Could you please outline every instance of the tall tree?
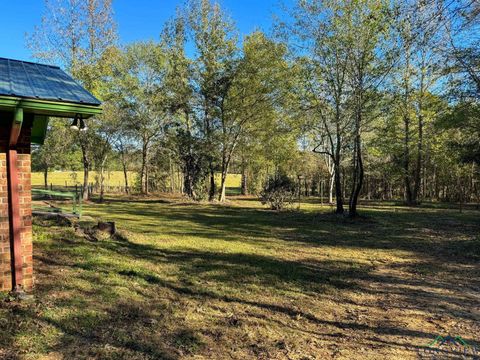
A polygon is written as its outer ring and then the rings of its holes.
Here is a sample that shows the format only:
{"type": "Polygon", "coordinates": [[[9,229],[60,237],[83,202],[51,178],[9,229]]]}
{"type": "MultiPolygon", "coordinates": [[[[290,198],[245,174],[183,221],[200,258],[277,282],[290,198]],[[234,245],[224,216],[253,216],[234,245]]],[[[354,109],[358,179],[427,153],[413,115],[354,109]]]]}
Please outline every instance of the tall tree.
{"type": "Polygon", "coordinates": [[[123,118],[127,122],[125,126],[135,138],[139,145],[141,156],[140,179],[140,191],[147,195],[149,191],[149,183],[150,163],[152,154],[151,150],[155,140],[159,138],[165,126],[165,122],[168,112],[168,103],[166,99],[165,84],[167,63],[163,52],[160,46],[152,42],[136,43],[128,46],[120,56],[118,61],[113,65],[114,69],[112,75],[111,84],[113,96],[119,102],[121,109],[125,112],[123,118]]]}
{"type": "MultiPolygon", "coordinates": [[[[40,25],[36,27],[34,33],[28,36],[28,43],[36,58],[54,62],[64,67],[92,93],[99,96],[104,85],[102,81],[102,61],[109,58],[104,56],[106,51],[115,43],[117,38],[111,0],[45,0],[45,14],[40,25]]],[[[95,119],[91,119],[90,131],[78,134],[77,140],[82,151],[84,174],[83,189],[84,199],[88,198],[89,171],[92,164],[93,144],[91,140],[95,119]]]]}
{"type": "Polygon", "coordinates": [[[181,164],[181,168],[183,172],[183,191],[188,197],[196,199],[198,195],[196,190],[203,176],[199,165],[203,160],[204,154],[201,149],[198,129],[195,122],[195,117],[193,113],[193,88],[191,84],[193,72],[191,60],[186,56],[187,30],[188,20],[183,12],[177,12],[176,18],[167,24],[162,34],[162,40],[168,63],[168,68],[166,80],[166,87],[168,90],[168,106],[170,114],[175,118],[176,124],[176,148],[181,164]]]}
{"type": "Polygon", "coordinates": [[[346,79],[350,56],[348,45],[340,35],[342,29],[346,25],[342,22],[340,5],[335,1],[324,1],[311,0],[307,1],[298,1],[293,11],[293,24],[284,24],[281,28],[282,34],[286,35],[293,53],[301,69],[297,92],[299,100],[299,111],[308,114],[311,119],[309,122],[319,138],[319,143],[313,151],[329,156],[332,160],[335,184],[336,206],[336,214],[344,214],[344,195],[342,189],[342,174],[341,167],[346,138],[351,121],[347,113],[347,104],[348,96],[346,79]]]}
{"type": "Polygon", "coordinates": [[[220,163],[220,171],[221,175],[219,201],[224,201],[226,181],[232,159],[239,143],[248,134],[264,127],[270,127],[266,122],[275,121],[276,111],[280,106],[286,90],[286,80],[288,76],[288,66],[285,58],[286,50],[284,46],[276,43],[269,39],[262,33],[257,31],[245,38],[242,57],[239,61],[228,92],[219,106],[221,115],[220,128],[221,133],[219,137],[221,158],[220,163]]]}
{"type": "Polygon", "coordinates": [[[435,2],[421,2],[413,1],[402,3],[399,9],[399,14],[395,26],[396,36],[400,50],[394,74],[394,81],[397,85],[398,103],[397,107],[401,115],[404,127],[403,148],[403,168],[405,192],[405,200],[407,204],[412,205],[418,203],[424,159],[424,133],[426,105],[430,93],[442,76],[441,67],[442,58],[439,52],[443,40],[440,31],[442,20],[441,14],[435,2]]]}
{"type": "Polygon", "coordinates": [[[371,109],[378,100],[379,90],[391,70],[391,44],[389,37],[391,29],[391,10],[389,1],[372,1],[366,0],[349,2],[343,10],[342,22],[346,25],[345,41],[349,51],[349,65],[347,69],[348,86],[351,92],[351,108],[353,120],[352,138],[353,142],[352,163],[353,170],[351,182],[351,189],[349,201],[349,217],[357,217],[357,204],[363,186],[364,176],[363,146],[362,135],[368,122],[372,120],[371,109]]]}
{"type": "Polygon", "coordinates": [[[376,1],[355,1],[347,2],[309,0],[298,2],[293,12],[293,24],[283,26],[283,30],[290,36],[291,45],[303,70],[303,80],[300,84],[300,109],[311,114],[315,120],[311,121],[312,126],[317,132],[320,141],[313,151],[332,157],[336,196],[336,213],[340,214],[344,213],[342,185],[342,160],[346,148],[352,149],[351,157],[352,161],[351,186],[349,205],[349,216],[356,216],[358,198],[362,189],[364,169],[362,155],[362,132],[371,95],[380,85],[388,70],[380,60],[386,57],[387,49],[383,49],[389,25],[389,3],[376,1]]]}
{"type": "Polygon", "coordinates": [[[207,149],[209,168],[209,201],[213,200],[216,192],[215,173],[219,164],[219,135],[226,97],[232,84],[232,80],[237,66],[238,52],[237,45],[238,41],[233,24],[222,11],[218,3],[213,3],[209,0],[192,0],[189,5],[189,23],[195,48],[194,71],[193,84],[195,92],[194,115],[201,124],[201,130],[207,149]]]}

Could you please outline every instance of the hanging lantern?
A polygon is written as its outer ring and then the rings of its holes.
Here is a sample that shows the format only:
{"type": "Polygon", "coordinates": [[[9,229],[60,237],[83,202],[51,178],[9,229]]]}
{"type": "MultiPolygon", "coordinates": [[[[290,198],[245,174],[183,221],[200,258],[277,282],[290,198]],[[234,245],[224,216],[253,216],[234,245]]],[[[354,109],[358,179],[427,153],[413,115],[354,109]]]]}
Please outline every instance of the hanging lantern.
{"type": "Polygon", "coordinates": [[[70,129],[76,131],[80,130],[80,120],[81,118],[79,114],[77,114],[73,120],[72,124],[70,125],[70,129]]]}
{"type": "Polygon", "coordinates": [[[88,127],[85,122],[81,115],[77,114],[73,120],[72,124],[70,126],[71,129],[77,131],[87,131],[88,129],[88,127]]]}
{"type": "Polygon", "coordinates": [[[84,132],[88,130],[88,128],[85,122],[81,117],[80,119],[80,125],[79,130],[84,132]]]}

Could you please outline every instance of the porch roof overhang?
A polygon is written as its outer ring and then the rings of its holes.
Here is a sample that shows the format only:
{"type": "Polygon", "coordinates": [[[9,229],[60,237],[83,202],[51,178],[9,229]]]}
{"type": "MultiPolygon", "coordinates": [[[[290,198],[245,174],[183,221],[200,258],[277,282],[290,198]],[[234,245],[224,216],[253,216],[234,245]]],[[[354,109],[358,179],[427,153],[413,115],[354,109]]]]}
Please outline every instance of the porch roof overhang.
{"type": "Polygon", "coordinates": [[[24,113],[29,114],[40,115],[52,117],[71,118],[79,114],[85,119],[102,113],[102,108],[98,105],[89,105],[70,102],[58,102],[17,97],[1,96],[0,94],[0,110],[13,111],[19,108],[23,109],[24,113]]]}
{"type": "Polygon", "coordinates": [[[31,142],[34,144],[43,144],[45,139],[48,125],[49,117],[72,118],[76,116],[81,116],[84,120],[102,113],[102,109],[100,106],[62,102],[57,102],[44,100],[30,99],[16,97],[0,96],[0,111],[5,111],[15,113],[21,109],[23,114],[27,115],[32,115],[33,120],[31,134],[31,142]]]}
{"type": "Polygon", "coordinates": [[[32,142],[42,144],[45,136],[49,117],[73,118],[79,116],[84,119],[101,114],[101,102],[60,68],[55,66],[3,58],[0,58],[0,110],[15,113],[20,111],[31,118],[33,115],[32,142]]]}
{"type": "Polygon", "coordinates": [[[91,117],[102,113],[102,108],[97,105],[90,105],[65,102],[57,102],[45,100],[30,99],[26,98],[3,96],[0,95],[0,111],[6,111],[14,113],[21,108],[24,115],[33,115],[33,119],[31,135],[31,142],[35,144],[43,144],[47,130],[49,117],[70,118],[80,115],[83,119],[87,119],[91,117]]]}

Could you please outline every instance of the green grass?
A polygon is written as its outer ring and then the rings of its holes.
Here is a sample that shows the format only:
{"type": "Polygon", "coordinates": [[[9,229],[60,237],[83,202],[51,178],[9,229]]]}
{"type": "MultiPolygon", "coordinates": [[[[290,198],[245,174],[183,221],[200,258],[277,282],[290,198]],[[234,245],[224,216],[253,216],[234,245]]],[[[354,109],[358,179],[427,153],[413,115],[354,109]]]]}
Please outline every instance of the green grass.
{"type": "MultiPolygon", "coordinates": [[[[48,184],[57,187],[63,187],[67,184],[66,186],[76,186],[74,185],[83,183],[83,171],[53,171],[48,173],[48,184]]],[[[121,187],[124,186],[124,175],[122,171],[110,171],[106,173],[106,182],[111,186],[117,186],[121,187]]],[[[44,174],[41,172],[32,172],[31,181],[33,187],[44,186],[44,174]]],[[[133,172],[129,172],[128,175],[130,184],[134,183],[137,175],[133,172]]],[[[95,182],[97,175],[96,171],[91,171],[89,177],[91,182],[95,182]]]]}
{"type": "MultiPolygon", "coordinates": [[[[54,171],[48,173],[48,184],[54,187],[70,187],[82,184],[83,182],[83,171],[54,171]]],[[[241,179],[241,174],[228,174],[226,182],[227,195],[237,195],[240,193],[241,179]]],[[[124,187],[124,175],[122,171],[108,171],[105,176],[105,184],[109,186],[124,187]]],[[[32,172],[31,181],[33,187],[44,187],[44,174],[41,172],[32,172]]],[[[134,184],[138,175],[134,172],[129,172],[128,175],[130,185],[134,184]]],[[[98,175],[96,171],[90,171],[90,182],[95,182],[98,175]]],[[[216,174],[216,182],[219,187],[220,184],[220,174],[216,174]]]]}
{"type": "Polygon", "coordinates": [[[361,207],[363,218],[353,221],[332,215],[329,207],[322,207],[314,200],[302,204],[301,211],[275,213],[264,209],[254,198],[236,198],[227,205],[195,204],[174,198],[111,197],[105,204],[90,203],[84,207],[89,216],[117,222],[119,237],[97,242],[87,241],[72,229],[39,222],[35,227],[36,302],[31,303],[2,302],[0,309],[0,358],[45,359],[324,359],[330,358],[395,359],[417,358],[418,350],[439,335],[459,335],[470,343],[477,343],[480,330],[479,298],[480,286],[480,224],[478,211],[435,208],[409,208],[377,204],[361,207]]]}
{"type": "MultiPolygon", "coordinates": [[[[81,184],[83,181],[83,171],[74,171],[70,172],[66,171],[54,171],[48,173],[48,183],[54,186],[65,186],[65,182],[69,186],[73,186],[76,184],[81,184]]],[[[110,171],[106,173],[106,181],[112,186],[123,186],[124,182],[124,175],[122,171],[110,171]]],[[[240,187],[241,178],[241,174],[229,174],[227,177],[226,187],[235,189],[240,187]]],[[[44,186],[44,174],[41,172],[32,172],[32,186],[44,186]]],[[[128,175],[130,183],[134,183],[137,174],[134,172],[129,172],[128,175]]],[[[95,181],[97,174],[95,171],[90,171],[90,180],[95,181]]],[[[218,184],[220,183],[220,177],[217,173],[216,179],[218,184]]]]}

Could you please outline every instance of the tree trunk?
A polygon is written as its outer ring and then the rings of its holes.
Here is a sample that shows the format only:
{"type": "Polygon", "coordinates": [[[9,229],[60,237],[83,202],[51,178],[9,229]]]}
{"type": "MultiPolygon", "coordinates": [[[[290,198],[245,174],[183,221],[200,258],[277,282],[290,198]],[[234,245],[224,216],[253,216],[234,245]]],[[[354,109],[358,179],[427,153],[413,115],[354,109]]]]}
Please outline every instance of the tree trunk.
{"type": "Polygon", "coordinates": [[[47,189],[48,189],[48,166],[45,166],[44,169],[44,174],[43,172],[44,178],[44,188],[47,189]]]}
{"type": "Polygon", "coordinates": [[[358,200],[362,188],[363,182],[364,174],[362,154],[361,147],[361,141],[359,125],[358,123],[356,131],[357,132],[355,140],[354,169],[354,180],[352,186],[352,192],[350,197],[349,206],[349,217],[353,218],[358,216],[357,208],[358,200]]]}
{"type": "Polygon", "coordinates": [[[220,188],[219,201],[223,203],[226,199],[226,179],[228,175],[229,165],[231,157],[228,154],[223,156],[222,163],[221,181],[220,188]]]}
{"type": "Polygon", "coordinates": [[[142,154],[141,175],[141,193],[144,194],[148,194],[148,176],[147,172],[148,172],[147,166],[148,150],[148,145],[147,141],[144,140],[142,148],[142,154]]]}
{"type": "Polygon", "coordinates": [[[195,195],[193,187],[193,179],[191,173],[189,169],[185,169],[184,173],[183,184],[184,182],[183,187],[184,193],[189,197],[193,199],[195,199],[195,195]]]}
{"type": "Polygon", "coordinates": [[[209,173],[210,178],[209,197],[208,199],[209,201],[213,201],[215,197],[216,189],[215,178],[215,174],[214,170],[213,165],[214,164],[210,163],[210,175],[209,173]]]}
{"type": "Polygon", "coordinates": [[[104,199],[104,195],[105,191],[104,186],[105,178],[104,173],[105,169],[105,165],[107,158],[106,156],[102,161],[101,163],[100,170],[100,193],[99,202],[102,203],[103,203],[104,199]]]}
{"type": "Polygon", "coordinates": [[[421,176],[423,164],[423,116],[420,114],[418,118],[418,132],[417,153],[416,164],[414,176],[414,184],[412,196],[412,200],[414,204],[418,203],[419,192],[421,183],[421,176]]]}
{"type": "Polygon", "coordinates": [[[339,110],[337,109],[336,134],[336,140],[335,155],[332,159],[334,163],[335,185],[336,207],[335,214],[344,214],[343,197],[342,179],[341,168],[341,147],[342,141],[340,133],[341,132],[339,118],[338,119],[339,110]]]}
{"type": "Polygon", "coordinates": [[[343,201],[342,184],[341,173],[340,164],[340,160],[341,159],[337,158],[334,160],[334,164],[335,170],[334,169],[335,186],[336,208],[336,214],[343,214],[344,212],[343,201]]]}
{"type": "Polygon", "coordinates": [[[220,202],[224,202],[226,199],[226,182],[227,172],[222,172],[221,177],[220,192],[219,196],[219,200],[220,202]]]}
{"type": "Polygon", "coordinates": [[[125,185],[124,190],[127,195],[129,194],[129,185],[128,176],[127,163],[124,149],[122,149],[121,152],[121,158],[123,171],[124,179],[124,183],[125,185]]]}
{"type": "Polygon", "coordinates": [[[150,191],[149,182],[149,169],[148,162],[145,167],[145,194],[148,195],[150,191]]]}
{"type": "Polygon", "coordinates": [[[89,166],[84,164],[84,170],[83,189],[83,200],[88,200],[89,198],[89,182],[88,184],[89,176],[89,166]]]}
{"type": "Polygon", "coordinates": [[[329,174],[329,203],[332,204],[333,204],[333,193],[335,181],[335,166],[330,156],[329,156],[327,160],[327,166],[329,174]]]}
{"type": "Polygon", "coordinates": [[[195,200],[196,196],[194,188],[195,184],[194,185],[196,170],[196,166],[195,161],[193,156],[190,152],[187,156],[183,158],[184,164],[183,188],[186,195],[195,200]]]}
{"type": "Polygon", "coordinates": [[[246,195],[248,195],[248,177],[245,167],[242,171],[241,184],[241,194],[245,196],[246,195]]]}
{"type": "Polygon", "coordinates": [[[349,202],[349,217],[354,218],[358,216],[357,206],[360,193],[363,185],[364,175],[361,140],[363,100],[364,87],[363,86],[363,75],[360,64],[357,69],[358,81],[356,92],[355,120],[354,125],[354,136],[355,134],[354,142],[353,165],[353,176],[352,187],[349,202]]]}
{"type": "Polygon", "coordinates": [[[172,194],[175,193],[176,189],[176,179],[174,165],[171,159],[169,159],[170,165],[170,179],[171,177],[170,184],[170,190],[172,194]]]}
{"type": "Polygon", "coordinates": [[[87,154],[86,155],[86,150],[83,145],[82,147],[82,151],[83,169],[84,176],[83,181],[83,200],[88,200],[89,198],[89,169],[90,165],[87,154]]]}
{"type": "Polygon", "coordinates": [[[335,181],[335,174],[332,174],[331,178],[330,176],[329,187],[329,203],[332,204],[333,204],[333,193],[335,181]]]}
{"type": "Polygon", "coordinates": [[[100,171],[100,187],[99,202],[102,203],[103,203],[104,197],[104,171],[103,166],[101,166],[100,171]]]}
{"type": "Polygon", "coordinates": [[[124,161],[122,165],[123,167],[124,181],[125,185],[124,190],[127,195],[129,194],[129,187],[128,174],[127,167],[125,162],[124,161]]]}
{"type": "Polygon", "coordinates": [[[410,136],[410,120],[407,114],[404,117],[404,170],[404,179],[405,193],[404,197],[407,205],[413,205],[413,199],[411,186],[410,167],[410,154],[409,150],[410,136]]]}

